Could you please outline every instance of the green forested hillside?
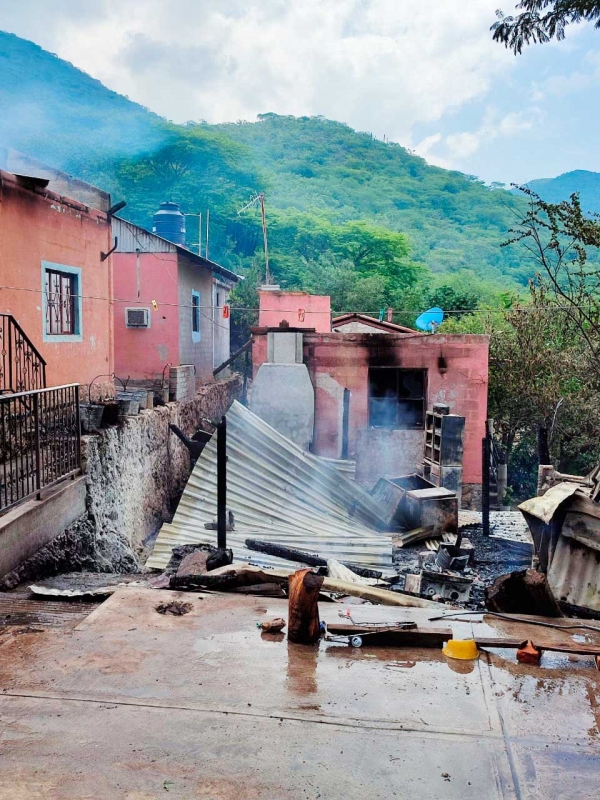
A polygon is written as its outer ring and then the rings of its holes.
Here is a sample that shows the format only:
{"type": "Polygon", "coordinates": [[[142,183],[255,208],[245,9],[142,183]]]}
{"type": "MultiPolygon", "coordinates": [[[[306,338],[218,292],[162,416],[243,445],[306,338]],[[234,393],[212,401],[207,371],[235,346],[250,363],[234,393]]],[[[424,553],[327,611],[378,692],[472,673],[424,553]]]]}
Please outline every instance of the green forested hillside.
{"type": "Polygon", "coordinates": [[[568,200],[573,193],[579,193],[583,210],[588,213],[600,213],[600,173],[583,170],[575,170],[550,179],[538,179],[529,181],[526,185],[535,192],[547,202],[558,203],[564,200],[568,200]]]}
{"type": "MultiPolygon", "coordinates": [[[[159,202],[167,198],[180,202],[184,212],[211,212],[211,257],[250,275],[247,287],[253,287],[262,271],[262,238],[259,212],[255,207],[238,216],[237,211],[257,190],[266,194],[271,264],[276,279],[290,287],[332,292],[337,310],[351,307],[369,311],[389,304],[397,307],[422,306],[438,286],[451,286],[466,305],[465,289],[480,295],[525,284],[531,269],[512,248],[500,248],[524,201],[504,190],[492,190],[472,177],[434,167],[397,144],[386,144],[343,124],[320,118],[296,118],[265,114],[255,123],[174,125],[110,90],[70,64],[13,35],[0,33],[0,101],[4,110],[0,120],[0,145],[12,146],[111,191],[115,200],[127,200],[126,217],[147,227],[159,202]]],[[[188,243],[195,245],[198,236],[192,232],[188,243]]]]}
{"type": "Polygon", "coordinates": [[[37,45],[11,34],[0,31],[0,145],[11,145],[54,166],[76,173],[83,169],[90,155],[128,152],[132,155],[155,148],[161,141],[163,119],[111,90],[71,64],[44,50],[37,45]]]}
{"type": "Polygon", "coordinates": [[[264,114],[259,122],[217,126],[233,139],[248,146],[265,173],[270,185],[270,200],[279,208],[317,212],[339,221],[366,217],[392,230],[405,232],[413,244],[413,257],[437,272],[456,272],[467,268],[484,277],[524,281],[529,273],[512,253],[499,249],[507,229],[515,221],[514,210],[523,206],[509,192],[490,189],[472,177],[428,165],[424,160],[396,144],[386,144],[345,125],[320,118],[295,118],[264,114]]]}

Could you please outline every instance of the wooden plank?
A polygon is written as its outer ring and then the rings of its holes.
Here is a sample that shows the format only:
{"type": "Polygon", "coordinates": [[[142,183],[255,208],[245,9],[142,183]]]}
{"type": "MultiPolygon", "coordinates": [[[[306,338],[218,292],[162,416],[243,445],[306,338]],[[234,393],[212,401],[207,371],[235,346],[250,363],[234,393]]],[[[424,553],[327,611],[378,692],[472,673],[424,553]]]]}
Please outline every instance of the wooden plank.
{"type": "Polygon", "coordinates": [[[365,638],[365,643],[374,644],[385,644],[398,647],[410,647],[441,648],[445,642],[452,638],[452,630],[448,628],[420,628],[397,629],[385,627],[333,623],[327,625],[328,634],[344,636],[360,636],[365,638]]]}
{"type": "MultiPolygon", "coordinates": [[[[553,652],[562,652],[577,655],[582,655],[595,656],[600,655],[600,646],[588,645],[582,644],[575,642],[544,642],[543,637],[535,638],[531,639],[536,648],[553,652]]],[[[474,638],[478,647],[487,648],[519,649],[522,645],[524,640],[520,638],[502,637],[486,637],[475,635],[474,638]]]]}

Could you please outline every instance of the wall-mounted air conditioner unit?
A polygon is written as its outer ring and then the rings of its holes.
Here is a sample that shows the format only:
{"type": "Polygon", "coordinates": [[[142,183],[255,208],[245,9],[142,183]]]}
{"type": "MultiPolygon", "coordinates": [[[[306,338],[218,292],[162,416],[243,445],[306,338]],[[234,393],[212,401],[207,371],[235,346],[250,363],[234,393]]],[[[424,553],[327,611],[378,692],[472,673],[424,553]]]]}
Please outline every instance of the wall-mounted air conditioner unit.
{"type": "Polygon", "coordinates": [[[127,328],[150,328],[150,309],[135,307],[134,308],[125,308],[125,320],[127,328]]]}

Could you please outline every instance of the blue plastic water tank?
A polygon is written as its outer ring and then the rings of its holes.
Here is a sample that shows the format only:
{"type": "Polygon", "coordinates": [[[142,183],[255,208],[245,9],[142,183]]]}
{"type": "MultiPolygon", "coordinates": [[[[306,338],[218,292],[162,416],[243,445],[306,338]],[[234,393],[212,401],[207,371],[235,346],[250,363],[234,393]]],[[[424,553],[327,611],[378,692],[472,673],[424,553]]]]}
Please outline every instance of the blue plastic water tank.
{"type": "Polygon", "coordinates": [[[167,201],[160,204],[159,209],[153,217],[153,221],[152,232],[178,245],[185,245],[186,232],[185,221],[185,216],[181,213],[179,204],[174,202],[167,201]]]}

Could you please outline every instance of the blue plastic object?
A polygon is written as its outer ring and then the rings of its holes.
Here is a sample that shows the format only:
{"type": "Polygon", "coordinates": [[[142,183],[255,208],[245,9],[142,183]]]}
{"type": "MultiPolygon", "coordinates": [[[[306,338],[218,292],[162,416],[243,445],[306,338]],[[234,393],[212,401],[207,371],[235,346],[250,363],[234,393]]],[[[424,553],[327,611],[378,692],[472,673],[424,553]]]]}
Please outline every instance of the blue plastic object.
{"type": "Polygon", "coordinates": [[[435,331],[443,321],[444,317],[444,313],[442,309],[438,307],[433,307],[421,314],[417,319],[415,324],[419,330],[430,332],[435,332],[435,331]]]}
{"type": "Polygon", "coordinates": [[[153,218],[152,232],[163,238],[181,246],[185,246],[186,231],[185,216],[181,213],[179,204],[169,201],[160,204],[159,209],[156,213],[153,218]]]}

